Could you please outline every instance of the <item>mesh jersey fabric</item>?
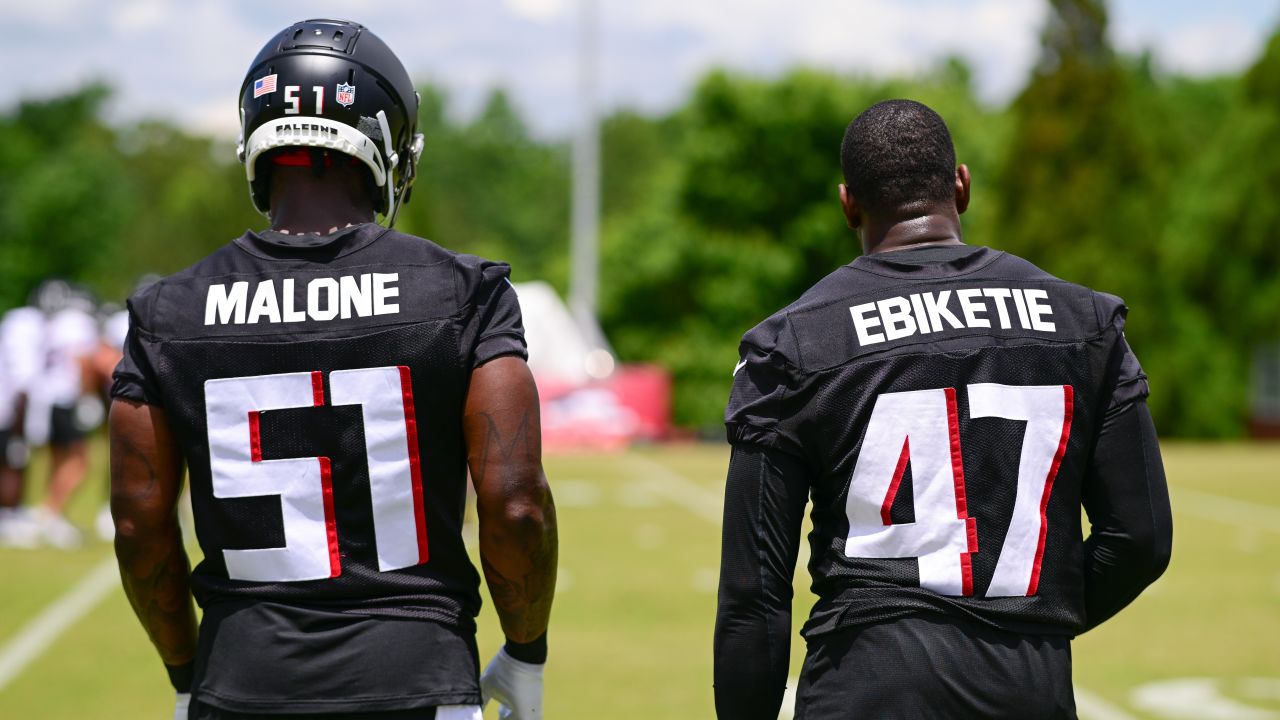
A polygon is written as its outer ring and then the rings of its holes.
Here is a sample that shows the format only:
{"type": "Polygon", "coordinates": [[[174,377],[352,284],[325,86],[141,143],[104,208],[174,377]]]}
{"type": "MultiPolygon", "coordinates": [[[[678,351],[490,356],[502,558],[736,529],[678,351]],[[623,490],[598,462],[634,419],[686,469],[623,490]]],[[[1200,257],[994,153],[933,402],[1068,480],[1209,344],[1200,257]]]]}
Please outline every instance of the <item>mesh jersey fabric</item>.
{"type": "Polygon", "coordinates": [[[1018,633],[1075,635],[1085,626],[1081,516],[1081,485],[1102,416],[1108,409],[1147,395],[1146,379],[1122,336],[1126,310],[1120,299],[1063,281],[1014,256],[982,247],[958,246],[862,256],[823,279],[796,301],[746,333],[725,419],[730,443],[759,445],[792,455],[809,468],[813,524],[809,567],[817,600],[803,631],[807,638],[926,611],[956,614],[1018,633]],[[909,435],[892,448],[865,447],[870,420],[882,395],[920,392],[946,394],[949,428],[940,428],[956,484],[956,514],[970,517],[965,591],[940,592],[922,587],[920,561],[915,557],[868,557],[845,551],[850,535],[850,484],[861,455],[903,451],[893,488],[883,499],[887,525],[903,525],[917,521],[916,484],[916,462],[927,448],[914,446],[909,435]],[[1013,596],[987,596],[1016,505],[1021,451],[1029,423],[971,409],[970,388],[980,385],[1063,387],[1064,440],[1043,507],[1043,542],[1038,552],[1036,592],[1013,596]]]}
{"type": "MultiPolygon", "coordinates": [[[[315,613],[427,620],[470,638],[481,603],[478,577],[461,540],[467,471],[461,419],[471,369],[502,355],[526,356],[519,305],[505,264],[446,250],[428,241],[367,223],[304,244],[270,233],[247,233],[195,265],[139,291],[129,300],[130,328],[110,394],[163,407],[188,464],[196,534],[205,557],[193,571],[192,590],[208,617],[213,606],[243,607],[263,602],[315,613]],[[214,442],[233,444],[255,463],[294,459],[318,460],[325,482],[307,502],[325,494],[331,574],[308,580],[236,577],[229,556],[286,547],[286,518],[305,511],[274,487],[219,497],[212,464],[214,442]],[[387,462],[370,449],[365,404],[335,404],[335,373],[367,368],[389,369],[398,382],[389,402],[404,417],[400,440],[420,484],[420,513],[413,520],[424,562],[381,570],[371,466],[387,462]],[[249,409],[248,430],[227,440],[225,427],[210,427],[209,418],[225,380],[309,374],[307,402],[275,409],[249,409]]],[[[456,703],[478,702],[475,654],[463,651],[451,666],[463,667],[470,692],[444,699],[456,703]]],[[[295,700],[321,688],[291,686],[284,671],[278,684],[241,699],[251,703],[295,687],[295,700]]],[[[293,632],[296,623],[263,619],[264,633],[293,632]]],[[[396,709],[397,674],[383,673],[390,709],[396,709]]],[[[413,707],[431,692],[418,683],[404,707],[413,707]]]]}

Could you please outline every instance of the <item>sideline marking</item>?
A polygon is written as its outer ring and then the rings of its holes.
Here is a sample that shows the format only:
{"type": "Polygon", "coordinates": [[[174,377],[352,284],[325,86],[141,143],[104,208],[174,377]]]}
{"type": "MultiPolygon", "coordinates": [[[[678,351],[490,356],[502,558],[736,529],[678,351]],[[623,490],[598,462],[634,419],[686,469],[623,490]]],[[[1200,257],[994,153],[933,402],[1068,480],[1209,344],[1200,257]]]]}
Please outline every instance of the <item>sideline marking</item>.
{"type": "Polygon", "coordinates": [[[1199,677],[1190,677],[1156,681],[1140,685],[1131,692],[1130,701],[1134,706],[1159,717],[1174,720],[1273,720],[1280,717],[1278,713],[1234,700],[1223,693],[1224,682],[1219,678],[1199,677]]]}
{"type": "Polygon", "coordinates": [[[95,607],[120,585],[120,578],[116,560],[113,555],[105,558],[88,573],[81,581],[51,604],[39,615],[28,623],[0,649],[0,691],[23,672],[30,663],[38,658],[69,628],[95,607]]]}
{"type": "Polygon", "coordinates": [[[722,499],[717,493],[710,491],[666,466],[640,454],[629,452],[626,457],[633,475],[639,480],[646,482],[646,489],[684,507],[691,512],[718,526],[722,520],[722,499]]]}
{"type": "Polygon", "coordinates": [[[1130,714],[1119,707],[1084,689],[1077,685],[1073,688],[1078,713],[1081,718],[1089,720],[1136,720],[1136,717],[1130,714]]]}
{"type": "Polygon", "coordinates": [[[1231,524],[1254,527],[1280,533],[1280,508],[1265,504],[1241,500],[1196,490],[1178,488],[1171,485],[1170,492],[1172,499],[1184,501],[1172,503],[1173,511],[1231,524]]]}

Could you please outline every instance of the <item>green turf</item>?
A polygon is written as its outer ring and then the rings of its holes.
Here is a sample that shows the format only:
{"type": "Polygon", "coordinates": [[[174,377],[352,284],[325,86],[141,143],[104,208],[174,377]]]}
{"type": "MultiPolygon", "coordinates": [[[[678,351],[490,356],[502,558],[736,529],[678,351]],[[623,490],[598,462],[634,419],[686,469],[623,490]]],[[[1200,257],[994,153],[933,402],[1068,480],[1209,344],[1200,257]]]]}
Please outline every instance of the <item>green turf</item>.
{"type": "MultiPolygon", "coordinates": [[[[547,677],[548,718],[674,719],[711,717],[710,654],[719,535],[714,516],[728,452],[722,445],[653,447],[623,454],[556,456],[546,461],[560,507],[562,580],[551,633],[552,658],[547,677]]],[[[1132,703],[1131,692],[1141,683],[1189,677],[1218,678],[1235,701],[1280,714],[1275,686],[1249,687],[1245,678],[1280,678],[1280,446],[1167,444],[1165,453],[1175,505],[1176,537],[1174,560],[1168,574],[1127,612],[1076,642],[1076,684],[1136,718],[1174,717],[1146,712],[1132,703]],[[1249,503],[1239,517],[1220,518],[1223,500],[1249,503]]],[[[0,694],[0,718],[166,718],[169,698],[163,673],[120,593],[113,594],[72,628],[0,694]]],[[[0,645],[109,553],[109,545],[96,543],[76,552],[0,550],[0,645]]],[[[86,527],[103,498],[100,455],[94,480],[74,503],[73,516],[86,527]]],[[[488,606],[481,616],[480,645],[487,657],[497,647],[500,635],[488,606]]],[[[797,624],[811,602],[803,577],[797,595],[797,624]]],[[[793,644],[793,674],[798,668],[804,644],[793,644]]]]}

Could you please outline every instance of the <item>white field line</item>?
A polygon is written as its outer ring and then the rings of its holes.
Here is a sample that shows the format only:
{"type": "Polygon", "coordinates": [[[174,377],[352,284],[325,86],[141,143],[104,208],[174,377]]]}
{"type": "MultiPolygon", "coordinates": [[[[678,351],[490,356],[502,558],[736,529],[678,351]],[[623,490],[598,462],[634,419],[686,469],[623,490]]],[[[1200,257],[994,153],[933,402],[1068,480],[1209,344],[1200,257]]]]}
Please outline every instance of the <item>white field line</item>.
{"type": "Polygon", "coordinates": [[[1135,716],[1125,711],[1119,707],[1082,688],[1077,685],[1074,689],[1074,694],[1079,717],[1083,720],[1138,720],[1135,716]]]}
{"type": "Polygon", "coordinates": [[[0,648],[0,691],[23,672],[28,665],[39,657],[69,628],[106,598],[120,583],[117,564],[113,555],[99,563],[76,585],[51,604],[39,615],[29,622],[11,639],[0,648]]]}
{"type": "Polygon", "coordinates": [[[1280,532],[1280,507],[1253,502],[1235,499],[1201,491],[1171,487],[1170,492],[1173,501],[1172,505],[1174,512],[1192,515],[1221,522],[1276,532],[1280,532]]]}
{"type": "Polygon", "coordinates": [[[644,483],[647,490],[679,505],[709,522],[719,525],[722,520],[722,497],[717,493],[709,490],[662,464],[636,453],[628,453],[625,457],[632,475],[638,480],[644,483]]]}
{"type": "MultiPolygon", "coordinates": [[[[647,482],[650,490],[683,507],[694,514],[718,525],[722,518],[722,501],[719,496],[662,464],[636,453],[627,453],[626,457],[633,475],[639,480],[647,482]]],[[[1077,686],[1075,692],[1078,712],[1082,720],[1137,720],[1134,716],[1109,702],[1077,686]]],[[[789,678],[787,695],[779,720],[786,720],[792,717],[794,702],[794,689],[799,683],[795,678],[789,678]]],[[[802,543],[802,554],[807,555],[807,543],[802,543]]]]}

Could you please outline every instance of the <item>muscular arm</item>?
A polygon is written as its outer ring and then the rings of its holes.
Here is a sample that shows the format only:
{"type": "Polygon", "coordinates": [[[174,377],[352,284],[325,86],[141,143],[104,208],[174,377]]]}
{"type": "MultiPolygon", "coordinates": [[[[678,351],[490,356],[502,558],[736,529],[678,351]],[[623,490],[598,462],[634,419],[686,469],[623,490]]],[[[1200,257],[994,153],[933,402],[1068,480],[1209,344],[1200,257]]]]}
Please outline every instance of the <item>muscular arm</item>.
{"type": "Polygon", "coordinates": [[[524,644],[542,639],[546,632],[554,593],[557,562],[557,531],[554,505],[541,462],[540,417],[536,385],[524,359],[504,355],[473,370],[464,413],[464,425],[470,470],[477,495],[481,564],[504,632],[509,642],[524,644]]]}
{"type": "Polygon", "coordinates": [[[799,547],[801,526],[810,483],[807,469],[801,461],[781,452],[750,445],[734,445],[726,485],[718,608],[714,639],[714,679],[715,705],[718,717],[737,720],[776,720],[783,699],[790,655],[792,582],[799,547]]]}
{"type": "Polygon", "coordinates": [[[1095,627],[1124,608],[1163,573],[1169,562],[1171,551],[1172,523],[1168,492],[1155,429],[1145,400],[1137,399],[1114,408],[1105,416],[1083,490],[1083,504],[1091,524],[1091,533],[1085,544],[1085,589],[1087,630],[1095,627]]]}
{"type": "Polygon", "coordinates": [[[116,526],[115,550],[125,591],[135,613],[167,667],[184,666],[192,660],[196,646],[197,628],[189,582],[190,572],[176,513],[183,472],[182,458],[163,409],[118,397],[112,404],[109,421],[111,465],[111,510],[116,526]]]}

